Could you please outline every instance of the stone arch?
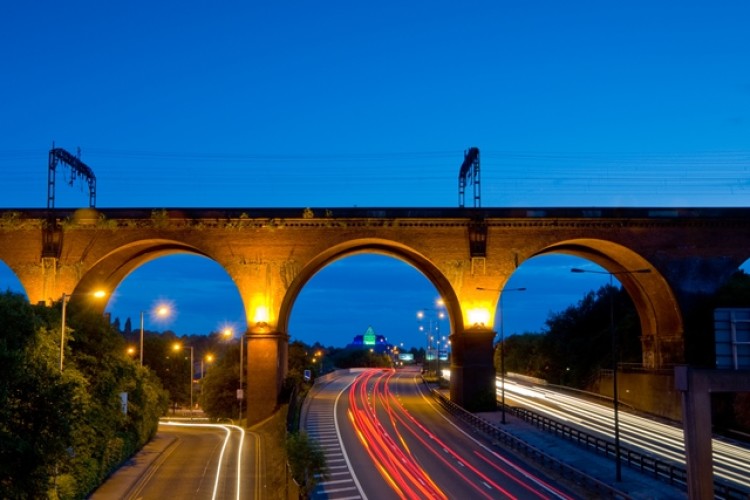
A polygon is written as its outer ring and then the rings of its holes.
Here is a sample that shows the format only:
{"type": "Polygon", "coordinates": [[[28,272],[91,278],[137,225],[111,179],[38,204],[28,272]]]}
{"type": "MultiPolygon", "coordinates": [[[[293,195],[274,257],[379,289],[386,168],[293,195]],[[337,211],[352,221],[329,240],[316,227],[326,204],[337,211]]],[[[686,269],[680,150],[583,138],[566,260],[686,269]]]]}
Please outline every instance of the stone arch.
{"type": "Polygon", "coordinates": [[[545,254],[558,253],[581,257],[599,265],[616,276],[630,296],[639,316],[642,334],[643,365],[648,368],[659,368],[684,361],[684,324],[677,298],[665,278],[653,264],[633,250],[611,241],[595,239],[576,239],[557,242],[535,252],[531,257],[545,254]],[[627,274],[626,270],[651,269],[650,273],[627,274]]]}
{"type": "MultiPolygon", "coordinates": [[[[73,294],[86,293],[92,290],[102,290],[113,291],[129,274],[142,265],[160,257],[178,254],[187,254],[201,256],[214,260],[212,256],[197,248],[182,242],[164,239],[144,239],[120,246],[103,256],[82,275],[73,288],[73,294]]],[[[95,306],[103,311],[106,306],[106,301],[95,306]]]]}
{"type": "Polygon", "coordinates": [[[2,281],[8,280],[8,282],[4,284],[0,283],[0,293],[10,290],[23,294],[28,298],[28,292],[25,285],[21,280],[15,270],[8,265],[0,258],[0,278],[3,278],[2,281]],[[15,291],[14,288],[18,288],[15,291]]]}
{"type": "Polygon", "coordinates": [[[280,308],[278,326],[279,331],[287,333],[292,307],[302,289],[316,273],[332,262],[351,256],[361,254],[376,254],[392,257],[412,266],[421,273],[436,287],[444,302],[450,321],[450,327],[452,332],[463,330],[463,316],[458,298],[450,282],[434,263],[426,257],[415,250],[399,242],[374,238],[352,240],[327,248],[308,261],[300,271],[287,289],[280,308]]]}

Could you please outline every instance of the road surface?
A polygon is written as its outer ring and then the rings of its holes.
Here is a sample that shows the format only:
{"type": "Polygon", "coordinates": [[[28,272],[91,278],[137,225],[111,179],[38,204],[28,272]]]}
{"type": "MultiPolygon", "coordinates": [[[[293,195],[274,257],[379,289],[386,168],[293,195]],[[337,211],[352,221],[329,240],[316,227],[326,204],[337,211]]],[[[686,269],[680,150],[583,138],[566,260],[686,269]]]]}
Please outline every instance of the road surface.
{"type": "Polygon", "coordinates": [[[328,477],[322,480],[314,498],[380,499],[399,498],[488,498],[573,498],[572,494],[542,475],[476,440],[454,424],[448,415],[426,395],[418,370],[391,370],[369,369],[339,377],[314,396],[304,422],[304,427],[324,448],[330,468],[328,477]]]}

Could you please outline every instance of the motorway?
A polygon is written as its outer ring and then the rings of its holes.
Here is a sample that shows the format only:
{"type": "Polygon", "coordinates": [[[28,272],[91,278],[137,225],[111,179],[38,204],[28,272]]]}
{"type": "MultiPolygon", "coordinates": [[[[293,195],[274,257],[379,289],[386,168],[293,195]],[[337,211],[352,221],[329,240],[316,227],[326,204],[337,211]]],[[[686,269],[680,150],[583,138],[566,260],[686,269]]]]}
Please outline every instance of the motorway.
{"type": "Polygon", "coordinates": [[[256,480],[261,461],[258,456],[260,449],[257,442],[257,436],[233,425],[208,424],[184,422],[163,422],[159,426],[160,438],[168,443],[153,462],[141,468],[135,483],[131,486],[126,478],[118,481],[117,474],[128,475],[127,466],[117,473],[94,494],[91,498],[111,498],[115,492],[118,498],[151,500],[160,500],[166,498],[183,498],[213,500],[226,499],[259,498],[260,481],[256,480]]]}
{"type": "Polygon", "coordinates": [[[392,370],[369,369],[341,376],[322,387],[311,401],[302,425],[322,446],[327,458],[328,476],[322,479],[314,498],[348,499],[433,498],[442,499],[468,497],[473,498],[574,498],[573,494],[554,484],[552,480],[476,440],[452,422],[451,418],[425,394],[418,369],[392,370]]]}
{"type": "MultiPolygon", "coordinates": [[[[612,439],[613,433],[613,410],[611,406],[607,406],[537,385],[519,384],[506,379],[506,402],[544,415],[552,419],[595,435],[612,439]]],[[[621,446],[647,453],[664,461],[685,465],[684,437],[682,428],[632,414],[621,409],[619,416],[619,423],[621,446]]],[[[713,439],[714,475],[750,492],[750,449],[725,441],[713,439]]],[[[498,387],[502,382],[498,379],[498,387]]]]}

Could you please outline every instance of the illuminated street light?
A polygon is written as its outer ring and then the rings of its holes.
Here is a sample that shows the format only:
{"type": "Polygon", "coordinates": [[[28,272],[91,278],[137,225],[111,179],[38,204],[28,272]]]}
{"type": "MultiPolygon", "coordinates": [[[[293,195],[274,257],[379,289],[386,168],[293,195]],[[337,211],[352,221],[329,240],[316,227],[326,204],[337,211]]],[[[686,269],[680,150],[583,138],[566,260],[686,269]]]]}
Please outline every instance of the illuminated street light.
{"type": "MultiPolygon", "coordinates": [[[[244,396],[243,384],[244,342],[244,335],[239,338],[240,348],[239,380],[239,388],[237,391],[237,398],[239,402],[239,412],[238,419],[241,424],[242,416],[242,412],[244,396]]],[[[233,328],[225,327],[221,332],[224,337],[228,339],[233,338],[234,334],[233,328]]]]}
{"type": "MultiPolygon", "coordinates": [[[[613,378],[613,394],[614,436],[615,451],[616,481],[621,481],[621,457],[619,427],[619,404],[617,378],[618,360],[617,338],[614,323],[614,295],[610,289],[610,325],[611,347],[613,378]]],[[[611,272],[607,271],[590,270],[578,268],[572,268],[570,272],[577,273],[581,273],[604,274],[609,275],[609,287],[613,288],[613,276],[618,275],[624,275],[650,273],[651,269],[647,268],[643,269],[618,271],[611,272]]]]}
{"type": "MultiPolygon", "coordinates": [[[[73,295],[63,293],[61,299],[62,303],[61,324],[60,360],[60,370],[62,373],[64,366],[64,358],[65,336],[66,324],[67,308],[67,304],[72,296],[73,295]]],[[[104,290],[95,290],[97,291],[83,294],[81,295],[90,295],[98,299],[104,298],[107,294],[104,290]]]]}
{"type": "Polygon", "coordinates": [[[506,347],[504,344],[504,321],[503,294],[506,292],[522,292],[526,290],[526,287],[512,288],[505,288],[501,290],[494,290],[478,287],[477,290],[490,291],[500,291],[499,304],[499,312],[501,356],[500,360],[501,378],[501,423],[506,424],[505,384],[505,353],[506,347]]]}
{"type": "Polygon", "coordinates": [[[214,361],[214,357],[213,354],[208,353],[210,354],[207,354],[201,358],[201,384],[202,384],[204,376],[204,360],[206,361],[205,362],[210,364],[214,361]]]}
{"type": "MultiPolygon", "coordinates": [[[[143,366],[144,350],[144,311],[140,311],[140,350],[139,352],[140,356],[140,366],[143,366]]],[[[154,310],[154,314],[159,317],[168,317],[171,313],[171,309],[165,304],[160,304],[154,310]]]]}
{"type": "MultiPolygon", "coordinates": [[[[445,313],[442,309],[444,306],[444,302],[442,298],[438,298],[435,303],[436,308],[423,308],[417,312],[417,320],[422,321],[425,317],[425,311],[429,311],[436,313],[435,316],[435,331],[439,332],[439,321],[445,318],[445,313]]],[[[425,365],[429,368],[428,360],[427,358],[432,350],[433,330],[433,317],[432,315],[428,317],[429,330],[426,336],[427,349],[425,355],[425,365]]],[[[425,331],[423,325],[419,325],[419,332],[425,331]]],[[[436,376],[440,376],[436,369],[436,376]]],[[[439,350],[437,356],[439,358],[439,350]]],[[[439,359],[437,363],[439,367],[439,359]]]]}
{"type": "Polygon", "coordinates": [[[194,366],[194,348],[191,346],[184,346],[178,342],[173,345],[173,350],[180,351],[185,348],[190,349],[191,354],[190,357],[190,417],[192,421],[193,415],[193,380],[194,372],[193,374],[194,366]]]}

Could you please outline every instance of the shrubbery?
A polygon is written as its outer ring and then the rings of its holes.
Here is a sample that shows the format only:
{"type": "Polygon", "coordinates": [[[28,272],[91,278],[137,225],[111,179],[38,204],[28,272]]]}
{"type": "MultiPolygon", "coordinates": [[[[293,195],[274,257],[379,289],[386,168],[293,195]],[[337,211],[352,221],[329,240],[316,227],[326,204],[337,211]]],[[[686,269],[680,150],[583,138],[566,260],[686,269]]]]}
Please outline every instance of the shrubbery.
{"type": "Polygon", "coordinates": [[[82,309],[73,300],[68,306],[64,364],[64,371],[60,372],[60,309],[29,305],[23,295],[7,292],[0,296],[0,364],[3,368],[0,378],[0,487],[4,498],[83,498],[96,487],[119,465],[152,438],[158,428],[158,418],[166,411],[167,395],[153,374],[126,357],[123,339],[101,315],[82,309]],[[128,392],[128,412],[123,414],[119,395],[128,392]]]}

